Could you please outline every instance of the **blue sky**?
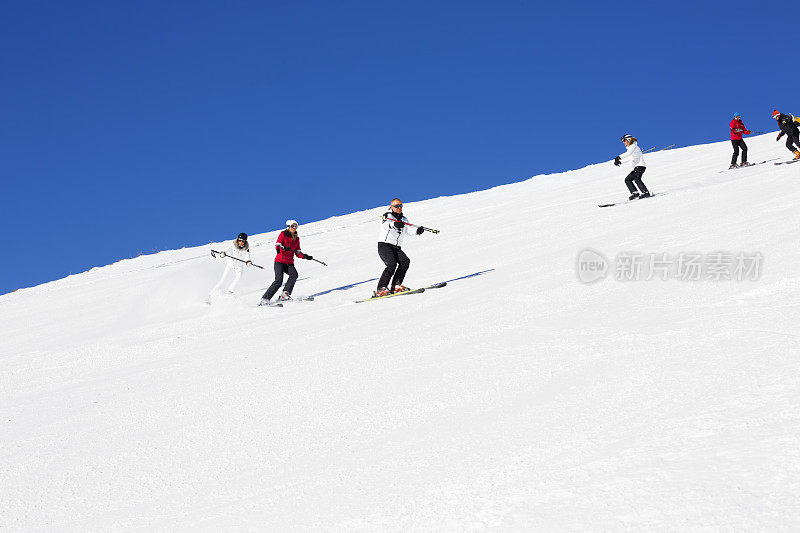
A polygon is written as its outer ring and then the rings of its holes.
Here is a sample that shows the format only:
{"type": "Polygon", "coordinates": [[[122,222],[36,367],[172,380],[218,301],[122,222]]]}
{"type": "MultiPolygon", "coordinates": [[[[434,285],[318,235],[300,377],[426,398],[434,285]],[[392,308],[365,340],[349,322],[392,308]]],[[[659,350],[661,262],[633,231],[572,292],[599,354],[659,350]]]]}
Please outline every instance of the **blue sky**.
{"type": "Polygon", "coordinates": [[[1,233],[0,294],[148,252],[225,240],[242,231],[252,234],[280,228],[287,217],[306,222],[385,204],[395,195],[409,201],[467,192],[611,159],[621,150],[619,135],[633,132],[644,146],[688,145],[729,139],[728,124],[733,112],[741,112],[749,129],[775,131],[772,108],[800,114],[793,51],[797,48],[785,10],[753,2],[697,3],[465,1],[455,2],[118,2],[1,2],[0,7],[0,95],[4,104],[0,150],[1,233]]]}

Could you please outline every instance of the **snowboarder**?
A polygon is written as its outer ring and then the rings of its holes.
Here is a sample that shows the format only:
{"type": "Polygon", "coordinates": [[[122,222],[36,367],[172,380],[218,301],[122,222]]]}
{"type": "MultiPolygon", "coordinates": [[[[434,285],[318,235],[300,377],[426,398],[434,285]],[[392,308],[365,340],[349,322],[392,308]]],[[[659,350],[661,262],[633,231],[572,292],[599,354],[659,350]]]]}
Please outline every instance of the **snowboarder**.
{"type": "Polygon", "coordinates": [[[742,153],[741,161],[742,161],[740,166],[749,166],[750,164],[747,160],[747,146],[743,139],[743,134],[751,134],[752,132],[746,129],[744,124],[741,119],[741,115],[737,112],[730,124],[731,136],[731,140],[734,152],[731,161],[730,169],[737,168],[737,164],[736,164],[740,148],[742,153]]]}
{"type": "Polygon", "coordinates": [[[780,132],[776,140],[779,142],[782,136],[786,133],[787,137],[786,146],[794,155],[795,160],[800,159],[800,132],[797,125],[800,121],[800,119],[789,114],[783,114],[776,110],[773,110],[773,118],[777,120],[780,128],[780,132]]]}
{"type": "Polygon", "coordinates": [[[642,181],[642,176],[646,169],[646,164],[644,160],[642,152],[637,143],[637,139],[627,133],[621,137],[621,140],[626,147],[626,152],[617,156],[614,160],[615,166],[620,166],[623,159],[631,159],[632,170],[625,179],[625,183],[631,194],[628,200],[633,200],[639,198],[646,198],[652,195],[642,181]]]}
{"type": "Polygon", "coordinates": [[[232,294],[242,275],[243,271],[243,266],[248,266],[252,264],[250,254],[247,234],[242,232],[238,236],[221,255],[227,258],[226,266],[222,275],[219,281],[209,293],[208,302],[210,302],[212,296],[222,285],[229,271],[233,270],[235,274],[234,278],[227,290],[227,294],[232,294]]]}
{"type": "Polygon", "coordinates": [[[294,256],[312,261],[313,256],[303,253],[300,249],[300,240],[297,232],[298,224],[296,220],[286,220],[286,229],[279,234],[276,243],[277,254],[274,263],[275,280],[263,295],[259,305],[270,305],[270,300],[282,286],[284,273],[289,275],[283,292],[278,298],[277,302],[290,300],[294,285],[298,277],[298,273],[294,265],[294,256]]]}
{"type": "Polygon", "coordinates": [[[410,290],[401,284],[410,265],[410,260],[401,248],[404,236],[413,234],[420,235],[426,230],[420,225],[415,231],[409,230],[408,221],[403,215],[403,203],[398,197],[390,202],[390,211],[383,214],[379,235],[378,252],[381,261],[385,264],[385,268],[379,279],[377,289],[373,294],[374,297],[410,290]]]}

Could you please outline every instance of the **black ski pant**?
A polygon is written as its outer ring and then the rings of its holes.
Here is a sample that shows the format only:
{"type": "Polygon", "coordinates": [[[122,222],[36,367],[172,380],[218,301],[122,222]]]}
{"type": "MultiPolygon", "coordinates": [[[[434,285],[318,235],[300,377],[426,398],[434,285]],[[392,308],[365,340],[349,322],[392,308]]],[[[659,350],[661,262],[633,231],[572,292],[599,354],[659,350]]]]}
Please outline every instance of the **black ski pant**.
{"type": "Polygon", "coordinates": [[[649,192],[647,188],[644,184],[641,178],[647,167],[641,166],[637,166],[628,175],[625,179],[625,183],[629,190],[631,194],[637,192],[637,186],[641,193],[645,193],[649,192]]]}
{"type": "Polygon", "coordinates": [[[270,300],[280,288],[283,282],[283,277],[285,273],[289,276],[284,289],[287,293],[291,294],[295,283],[298,277],[298,273],[295,266],[275,261],[274,266],[275,279],[263,296],[264,299],[270,300]]]}
{"type": "Polygon", "coordinates": [[[731,140],[732,145],[734,150],[731,162],[731,165],[735,165],[737,161],[738,156],[740,147],[742,152],[742,159],[741,157],[742,164],[747,163],[747,146],[744,141],[745,140],[731,140]]]}
{"type": "Polygon", "coordinates": [[[800,150],[800,130],[796,129],[792,132],[787,133],[786,147],[793,153],[797,150],[800,150]],[[793,147],[797,145],[797,148],[793,147]]]}
{"type": "Polygon", "coordinates": [[[378,253],[380,258],[386,266],[378,282],[378,288],[393,288],[396,286],[401,285],[405,275],[410,265],[410,260],[400,247],[384,242],[378,242],[378,253]],[[389,283],[391,277],[391,287],[389,283]]]}

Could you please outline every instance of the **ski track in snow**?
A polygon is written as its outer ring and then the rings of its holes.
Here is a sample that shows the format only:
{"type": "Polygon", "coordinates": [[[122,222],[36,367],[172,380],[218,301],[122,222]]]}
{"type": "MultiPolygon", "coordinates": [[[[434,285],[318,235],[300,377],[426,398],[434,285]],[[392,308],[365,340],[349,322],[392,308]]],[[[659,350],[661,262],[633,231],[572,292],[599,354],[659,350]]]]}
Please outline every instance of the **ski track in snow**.
{"type": "MultiPolygon", "coordinates": [[[[665,196],[605,210],[596,205],[625,197],[624,170],[605,163],[478,192],[405,204],[409,220],[442,230],[410,239],[404,247],[413,262],[406,280],[412,288],[488,270],[418,295],[353,305],[353,298],[367,296],[382,267],[375,250],[381,207],[300,226],[303,248],[331,266],[300,260],[296,295],[325,294],[281,309],[255,307],[269,280],[276,231],[253,236],[252,260],[268,270],[246,269],[236,295],[202,303],[225,265],[208,254],[221,243],[143,256],[0,297],[0,531],[79,530],[698,531],[800,531],[800,318],[797,232],[800,225],[800,167],[768,164],[720,173],[731,157],[728,141],[647,155],[646,185],[665,196]],[[764,273],[758,282],[604,281],[586,286],[577,281],[575,259],[585,247],[612,257],[621,252],[762,252],[764,273]]],[[[784,157],[788,152],[769,135],[747,139],[752,159],[784,157]]]]}

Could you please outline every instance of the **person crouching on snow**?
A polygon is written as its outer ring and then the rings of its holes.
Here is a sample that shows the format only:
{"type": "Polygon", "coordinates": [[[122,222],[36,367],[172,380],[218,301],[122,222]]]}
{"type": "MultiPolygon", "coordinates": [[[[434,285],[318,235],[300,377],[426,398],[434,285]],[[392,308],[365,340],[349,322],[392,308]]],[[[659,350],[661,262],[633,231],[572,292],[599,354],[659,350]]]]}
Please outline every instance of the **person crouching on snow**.
{"type": "Polygon", "coordinates": [[[274,264],[275,280],[263,295],[260,305],[267,305],[270,300],[282,286],[284,273],[289,276],[283,291],[278,301],[290,300],[294,285],[298,277],[298,273],[294,265],[294,256],[312,261],[312,256],[301,252],[299,236],[297,232],[298,224],[296,220],[286,220],[286,229],[279,234],[276,243],[276,249],[277,253],[274,264]]]}
{"type": "Polygon", "coordinates": [[[248,238],[246,233],[240,233],[236,239],[222,252],[221,256],[227,258],[225,269],[219,281],[209,293],[209,302],[211,297],[222,285],[229,271],[233,270],[235,274],[233,280],[227,290],[227,294],[232,294],[242,275],[243,271],[243,266],[252,264],[249,249],[248,238]]]}
{"type": "Polygon", "coordinates": [[[625,183],[631,194],[628,200],[633,200],[639,198],[646,198],[652,195],[642,181],[642,176],[646,169],[646,164],[644,160],[642,152],[637,143],[637,139],[627,133],[621,137],[621,140],[626,147],[626,152],[617,156],[614,160],[615,166],[620,166],[623,160],[630,160],[633,168],[625,179],[625,183]]]}

